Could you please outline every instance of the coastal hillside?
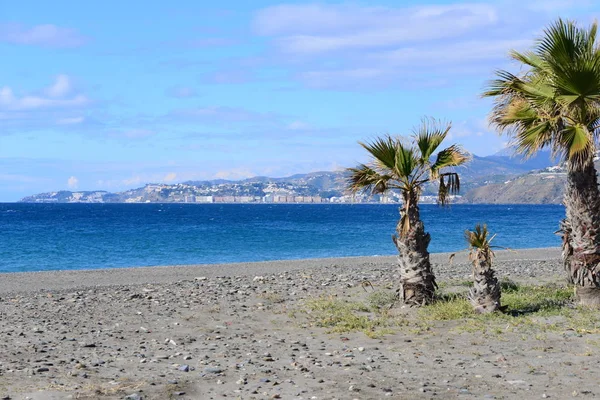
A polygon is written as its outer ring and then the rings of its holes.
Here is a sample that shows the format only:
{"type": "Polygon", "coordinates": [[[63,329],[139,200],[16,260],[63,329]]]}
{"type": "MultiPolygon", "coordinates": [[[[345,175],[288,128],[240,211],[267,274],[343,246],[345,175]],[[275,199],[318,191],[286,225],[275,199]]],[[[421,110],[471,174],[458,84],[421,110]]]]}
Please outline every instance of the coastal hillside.
{"type": "MultiPolygon", "coordinates": [[[[489,182],[483,185],[478,185],[467,190],[463,191],[463,196],[457,201],[460,203],[483,204],[562,204],[564,193],[564,189],[567,177],[567,171],[564,163],[539,170],[535,170],[528,173],[507,179],[503,182],[489,182]]],[[[595,160],[596,169],[600,171],[600,158],[598,155],[595,160]]]]}
{"type": "MultiPolygon", "coordinates": [[[[60,191],[41,193],[25,197],[20,202],[47,203],[283,203],[328,203],[351,202],[396,202],[400,200],[394,193],[386,196],[349,195],[346,191],[345,171],[323,171],[280,178],[264,177],[255,177],[239,181],[218,180],[204,181],[188,181],[176,184],[152,183],[137,188],[115,193],[103,191],[60,191]]],[[[474,156],[468,165],[459,169],[462,180],[462,193],[467,198],[462,201],[490,203],[498,199],[494,191],[502,192],[506,182],[512,182],[517,177],[528,173],[534,168],[546,168],[553,164],[548,152],[543,152],[534,158],[524,161],[505,152],[485,157],[474,156]]],[[[519,189],[516,188],[514,196],[509,199],[502,198],[504,202],[526,203],[555,202],[554,196],[548,196],[534,201],[527,197],[519,197],[519,189]]],[[[433,183],[424,187],[423,202],[435,202],[437,185],[433,183]]]]}
{"type": "Polygon", "coordinates": [[[484,204],[561,204],[563,197],[564,186],[566,181],[566,173],[545,170],[541,172],[535,172],[519,176],[501,183],[490,184],[477,187],[466,192],[459,201],[461,203],[484,204]]]}

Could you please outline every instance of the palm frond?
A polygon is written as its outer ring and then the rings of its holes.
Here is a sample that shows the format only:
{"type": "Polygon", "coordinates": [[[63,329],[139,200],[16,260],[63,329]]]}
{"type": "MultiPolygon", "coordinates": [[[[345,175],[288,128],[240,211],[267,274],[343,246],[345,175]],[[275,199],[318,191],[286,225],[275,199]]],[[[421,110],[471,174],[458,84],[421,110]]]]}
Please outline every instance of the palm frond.
{"type": "Polygon", "coordinates": [[[434,179],[438,177],[441,169],[448,167],[453,167],[462,165],[469,161],[471,157],[469,153],[457,145],[452,145],[447,148],[440,151],[437,155],[436,162],[430,166],[432,176],[434,179]]]}
{"type": "Polygon", "coordinates": [[[460,181],[458,173],[445,173],[439,175],[438,200],[439,205],[447,205],[449,200],[449,196],[458,194],[460,190],[460,181]]]}
{"type": "Polygon", "coordinates": [[[417,166],[417,158],[414,149],[404,146],[398,142],[395,155],[395,164],[393,170],[398,177],[408,178],[414,173],[417,166]]]}
{"type": "Polygon", "coordinates": [[[528,158],[534,155],[538,151],[548,146],[550,146],[553,139],[553,126],[548,122],[533,121],[530,123],[523,123],[521,130],[518,131],[516,135],[516,146],[517,152],[524,155],[528,158]]]}
{"type": "Polygon", "coordinates": [[[476,224],[474,231],[468,230],[467,229],[464,233],[470,252],[470,256],[471,258],[478,252],[484,255],[488,259],[493,258],[494,254],[491,248],[490,244],[493,239],[495,235],[488,239],[489,232],[486,224],[476,224]]]}
{"type": "Polygon", "coordinates": [[[376,138],[373,142],[367,143],[359,142],[360,145],[368,151],[379,168],[393,170],[396,162],[396,155],[397,143],[391,136],[387,135],[380,138],[376,138]]]}
{"type": "Polygon", "coordinates": [[[535,69],[542,69],[546,67],[544,61],[539,55],[532,51],[520,52],[513,50],[509,52],[509,57],[516,61],[520,62],[531,67],[535,69]]]}
{"type": "Polygon", "coordinates": [[[346,170],[349,174],[347,181],[348,190],[353,193],[365,192],[369,192],[372,194],[379,194],[387,191],[391,183],[392,177],[388,175],[382,175],[372,168],[365,164],[361,164],[355,168],[349,168],[346,170]]]}
{"type": "Polygon", "coordinates": [[[431,118],[429,119],[424,119],[419,128],[414,135],[417,146],[420,151],[421,161],[423,164],[428,163],[431,156],[445,139],[451,128],[451,123],[443,123],[431,118]]]}
{"type": "Polygon", "coordinates": [[[581,165],[581,166],[593,156],[595,150],[592,136],[586,126],[577,124],[565,127],[557,139],[562,149],[564,149],[565,156],[576,165],[581,165]]]}

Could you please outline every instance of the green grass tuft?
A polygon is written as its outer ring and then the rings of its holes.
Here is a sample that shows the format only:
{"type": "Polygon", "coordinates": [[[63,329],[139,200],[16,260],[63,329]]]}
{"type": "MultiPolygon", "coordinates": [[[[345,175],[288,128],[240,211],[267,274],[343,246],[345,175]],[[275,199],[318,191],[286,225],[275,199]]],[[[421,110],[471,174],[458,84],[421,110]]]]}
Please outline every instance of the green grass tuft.
{"type": "Polygon", "coordinates": [[[516,315],[536,313],[541,316],[546,316],[559,315],[564,311],[567,304],[572,302],[573,290],[568,287],[552,285],[544,286],[521,286],[515,285],[515,287],[504,289],[503,287],[501,300],[502,305],[506,307],[506,312],[512,315],[516,315]]]}
{"type": "Polygon", "coordinates": [[[379,290],[372,293],[368,296],[367,301],[372,311],[378,311],[387,310],[394,306],[398,300],[398,297],[395,291],[388,291],[390,290],[383,291],[379,290]]]}
{"type": "MultiPolygon", "coordinates": [[[[544,340],[545,332],[566,332],[572,334],[600,333],[600,312],[573,306],[573,287],[557,285],[538,286],[517,284],[509,281],[502,281],[502,300],[503,311],[490,314],[476,314],[467,298],[468,291],[466,287],[459,292],[439,293],[435,303],[416,309],[406,309],[397,314],[399,304],[394,291],[388,290],[375,291],[364,297],[363,301],[351,301],[333,296],[326,296],[305,300],[300,306],[290,310],[290,317],[304,317],[309,325],[326,328],[329,333],[363,332],[370,337],[377,337],[394,332],[401,327],[411,333],[427,333],[431,327],[451,321],[457,322],[449,325],[453,329],[501,336],[504,332],[518,332],[544,340]]],[[[455,290],[456,284],[448,289],[455,290]]]]}
{"type": "MultiPolygon", "coordinates": [[[[392,332],[390,326],[398,325],[398,320],[390,317],[384,312],[380,313],[372,313],[372,306],[363,303],[346,301],[333,297],[321,297],[312,299],[306,301],[300,311],[304,313],[308,316],[310,322],[315,326],[327,328],[329,333],[344,333],[356,331],[363,331],[367,336],[375,338],[392,332]]],[[[376,299],[380,300],[388,297],[384,296],[376,299]]]]}

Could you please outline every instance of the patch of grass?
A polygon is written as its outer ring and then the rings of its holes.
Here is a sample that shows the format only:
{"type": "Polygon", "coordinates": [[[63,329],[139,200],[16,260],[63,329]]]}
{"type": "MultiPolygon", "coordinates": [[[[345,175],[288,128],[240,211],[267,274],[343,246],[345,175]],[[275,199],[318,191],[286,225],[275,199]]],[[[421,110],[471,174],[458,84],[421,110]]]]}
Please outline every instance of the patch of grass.
{"type": "Polygon", "coordinates": [[[434,303],[417,309],[400,309],[394,290],[379,290],[361,297],[363,301],[353,301],[335,296],[325,296],[306,300],[287,312],[291,318],[303,317],[302,326],[314,326],[326,328],[330,333],[363,332],[370,337],[378,337],[390,333],[400,327],[410,334],[425,334],[441,324],[449,329],[494,336],[498,340],[502,340],[502,335],[507,332],[520,333],[526,338],[534,338],[543,343],[547,338],[546,332],[562,332],[567,336],[591,333],[600,333],[600,313],[594,310],[573,306],[573,291],[571,287],[562,285],[550,285],[538,286],[518,284],[510,281],[502,281],[502,300],[503,311],[490,314],[476,314],[467,298],[467,289],[456,292],[454,283],[447,294],[441,291],[434,303]]]}
{"type": "Polygon", "coordinates": [[[426,306],[419,310],[419,316],[425,320],[435,321],[454,320],[466,318],[474,315],[473,309],[466,297],[465,293],[451,293],[438,296],[438,299],[433,304],[426,306]]]}
{"type": "Polygon", "coordinates": [[[388,310],[395,305],[398,299],[396,292],[387,290],[383,291],[379,290],[372,293],[367,297],[367,301],[371,309],[374,311],[388,310]]]}
{"type": "Polygon", "coordinates": [[[572,289],[568,287],[551,285],[547,286],[522,286],[516,285],[512,288],[502,289],[502,303],[506,308],[508,314],[512,315],[516,315],[536,313],[539,316],[544,316],[559,315],[565,310],[565,306],[571,302],[573,293],[572,289]]]}
{"type": "Polygon", "coordinates": [[[329,296],[307,300],[299,311],[306,314],[311,324],[315,326],[327,328],[329,333],[345,333],[355,331],[360,331],[373,338],[392,333],[391,326],[398,325],[399,321],[385,313],[372,313],[372,308],[365,304],[358,302],[350,302],[329,296]]]}
{"type": "Polygon", "coordinates": [[[281,303],[285,302],[285,298],[281,295],[276,293],[263,293],[258,295],[258,297],[263,299],[266,301],[274,304],[281,303]]]}
{"type": "Polygon", "coordinates": [[[471,332],[479,331],[499,335],[506,331],[546,331],[564,329],[579,331],[591,328],[596,329],[600,328],[600,317],[595,319],[581,316],[586,310],[577,310],[572,307],[572,289],[566,286],[552,285],[540,286],[522,285],[509,281],[501,281],[502,293],[501,301],[504,311],[490,314],[478,315],[474,313],[471,306],[466,297],[466,293],[452,293],[439,296],[436,302],[419,310],[420,319],[432,321],[464,320],[459,329],[471,332]]]}

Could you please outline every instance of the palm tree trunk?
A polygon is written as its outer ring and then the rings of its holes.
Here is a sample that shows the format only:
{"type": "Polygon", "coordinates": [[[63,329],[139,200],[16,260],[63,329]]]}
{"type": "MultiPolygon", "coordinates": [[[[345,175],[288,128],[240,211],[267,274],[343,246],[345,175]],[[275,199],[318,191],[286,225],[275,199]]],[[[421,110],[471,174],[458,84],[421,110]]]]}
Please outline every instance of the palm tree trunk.
{"type": "Polygon", "coordinates": [[[563,262],[570,282],[575,284],[576,290],[576,297],[581,305],[592,306],[600,306],[600,193],[598,189],[597,174],[593,161],[590,157],[583,167],[568,163],[568,176],[564,200],[566,211],[566,217],[561,226],[563,237],[563,262]]]}
{"type": "Polygon", "coordinates": [[[405,196],[403,205],[400,211],[401,215],[393,240],[399,252],[398,261],[400,272],[400,297],[403,303],[412,306],[418,306],[430,303],[433,299],[437,287],[430,263],[429,254],[427,249],[430,241],[430,235],[424,231],[424,226],[420,218],[418,203],[418,194],[410,193],[405,196]],[[404,224],[407,217],[410,225],[408,231],[404,232],[404,224]]]}
{"type": "Polygon", "coordinates": [[[501,294],[500,286],[496,277],[494,271],[491,267],[491,261],[482,252],[478,252],[476,257],[473,261],[473,274],[474,282],[468,297],[476,312],[481,313],[489,313],[498,310],[501,306],[500,302],[501,294]]]}

